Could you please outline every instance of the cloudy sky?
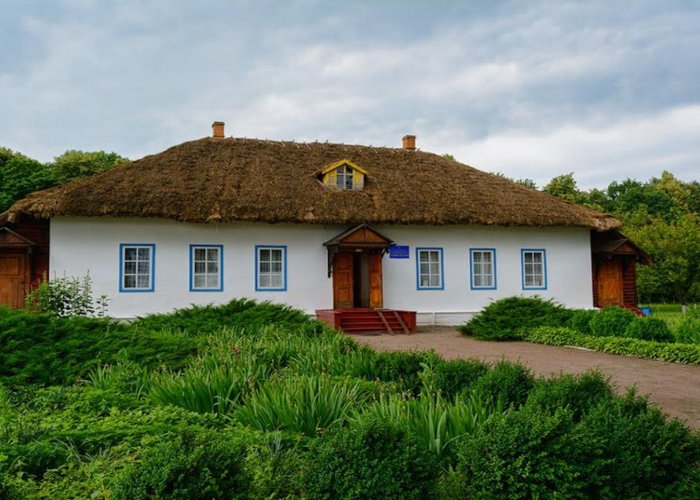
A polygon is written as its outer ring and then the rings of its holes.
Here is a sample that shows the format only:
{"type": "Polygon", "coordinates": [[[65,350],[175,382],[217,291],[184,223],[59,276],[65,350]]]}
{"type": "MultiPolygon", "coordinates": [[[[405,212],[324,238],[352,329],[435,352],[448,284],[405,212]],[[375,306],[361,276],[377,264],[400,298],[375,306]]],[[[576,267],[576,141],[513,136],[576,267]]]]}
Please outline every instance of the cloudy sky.
{"type": "Polygon", "coordinates": [[[415,133],[420,149],[453,155],[459,160],[482,169],[542,183],[556,175],[573,171],[580,185],[589,188],[627,177],[646,179],[666,169],[685,179],[700,179],[700,1],[557,1],[545,2],[437,1],[196,1],[0,0],[0,144],[46,162],[67,149],[111,150],[134,159],[210,133],[212,120],[225,120],[227,136],[399,146],[403,134],[415,133]]]}

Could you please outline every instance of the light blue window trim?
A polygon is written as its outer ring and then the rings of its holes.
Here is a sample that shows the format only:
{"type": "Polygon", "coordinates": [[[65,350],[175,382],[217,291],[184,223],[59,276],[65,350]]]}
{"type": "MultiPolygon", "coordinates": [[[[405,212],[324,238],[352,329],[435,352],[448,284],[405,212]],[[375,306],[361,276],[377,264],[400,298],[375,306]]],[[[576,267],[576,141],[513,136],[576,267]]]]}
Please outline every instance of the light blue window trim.
{"type": "Polygon", "coordinates": [[[521,250],[521,285],[523,290],[547,290],[547,268],[546,249],[526,248],[521,250]],[[534,272],[526,273],[526,257],[529,255],[533,256],[538,254],[541,255],[540,263],[541,269],[537,269],[533,268],[536,264],[533,259],[531,270],[534,272]],[[539,284],[527,284],[528,278],[532,281],[539,281],[539,284]]]}
{"type": "MultiPolygon", "coordinates": [[[[223,249],[223,245],[201,244],[189,244],[189,266],[190,270],[189,289],[190,292],[223,292],[223,272],[224,268],[223,249]],[[218,249],[218,257],[217,261],[218,271],[216,275],[218,275],[217,286],[203,286],[195,287],[195,274],[195,253],[197,249],[202,249],[207,250],[214,249],[218,249]]],[[[206,282],[214,273],[209,273],[207,268],[207,270],[203,274],[206,282]]],[[[211,262],[205,259],[205,265],[208,266],[211,262]]]]}
{"type": "MultiPolygon", "coordinates": [[[[496,252],[496,248],[469,248],[469,255],[470,279],[470,290],[497,290],[497,273],[496,252]],[[475,253],[489,253],[491,256],[491,276],[492,286],[478,286],[475,284],[476,278],[474,256],[475,253]]],[[[477,273],[483,275],[485,273],[477,273]]]]}
{"type": "Polygon", "coordinates": [[[416,247],[416,284],[417,290],[444,290],[444,268],[443,247],[416,247]],[[421,274],[421,255],[428,252],[428,262],[424,262],[428,265],[428,273],[421,274]],[[431,273],[430,270],[431,264],[435,264],[435,262],[430,260],[434,255],[437,255],[439,260],[439,274],[431,273]],[[429,283],[436,275],[439,279],[439,283],[430,285],[421,285],[421,278],[426,277],[429,283]]]}
{"type": "MultiPolygon", "coordinates": [[[[280,292],[287,291],[287,245],[255,245],[255,291],[271,291],[280,292]],[[261,272],[261,264],[263,263],[260,258],[261,253],[266,250],[281,250],[281,259],[282,267],[281,272],[272,272],[271,267],[269,272],[261,272]],[[272,280],[277,277],[281,277],[281,281],[278,287],[272,284],[272,280]],[[261,278],[265,279],[265,275],[269,275],[269,281],[270,285],[261,284],[261,278]]],[[[270,260],[270,265],[273,263],[270,260]]]]}
{"type": "Polygon", "coordinates": [[[155,267],[156,245],[151,243],[120,243],[119,248],[119,293],[153,292],[155,288],[155,267]],[[139,269],[139,263],[143,263],[145,259],[141,259],[138,250],[141,249],[148,249],[148,275],[139,269]],[[137,256],[136,260],[125,258],[126,251],[133,248],[137,250],[137,256]],[[148,276],[148,286],[138,286],[139,277],[148,276]],[[135,269],[129,269],[130,272],[125,272],[127,261],[134,264],[135,269]],[[127,277],[135,279],[134,286],[126,286],[127,277]]]}

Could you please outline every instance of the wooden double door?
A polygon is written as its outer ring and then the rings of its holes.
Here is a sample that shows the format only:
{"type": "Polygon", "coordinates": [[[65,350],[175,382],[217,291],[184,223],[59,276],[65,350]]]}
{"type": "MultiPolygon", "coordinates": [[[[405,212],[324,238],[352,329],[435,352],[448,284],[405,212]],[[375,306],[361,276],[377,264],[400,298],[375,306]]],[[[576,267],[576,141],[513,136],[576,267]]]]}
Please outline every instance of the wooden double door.
{"type": "Polygon", "coordinates": [[[24,299],[27,286],[29,282],[29,275],[28,256],[23,253],[6,253],[2,252],[0,255],[0,304],[9,306],[15,308],[20,308],[24,306],[24,299]]]}
{"type": "Polygon", "coordinates": [[[382,273],[382,255],[380,251],[341,251],[335,257],[333,264],[333,279],[334,309],[346,309],[367,307],[372,308],[383,308],[382,273]]]}

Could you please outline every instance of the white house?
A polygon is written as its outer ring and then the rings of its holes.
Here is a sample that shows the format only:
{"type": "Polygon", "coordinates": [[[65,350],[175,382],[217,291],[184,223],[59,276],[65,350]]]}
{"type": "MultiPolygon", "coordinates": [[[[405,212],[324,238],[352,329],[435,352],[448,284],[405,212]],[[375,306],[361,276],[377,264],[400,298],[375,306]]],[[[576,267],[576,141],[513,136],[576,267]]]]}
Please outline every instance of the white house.
{"type": "Polygon", "coordinates": [[[47,269],[51,275],[81,276],[90,273],[96,295],[108,295],[110,315],[127,318],[197,304],[224,303],[234,298],[246,297],[290,304],[347,329],[412,328],[417,323],[457,324],[495,299],[516,295],[546,297],[575,308],[590,308],[603,302],[623,304],[637,299],[624,296],[624,275],[641,253],[615,229],[621,224],[615,219],[434,154],[416,150],[414,136],[406,136],[400,149],[321,143],[305,144],[224,137],[223,124],[215,121],[213,137],[191,141],[100,174],[27,196],[0,216],[0,302],[22,305],[17,283],[34,283],[47,269]],[[596,277],[600,263],[619,262],[619,272],[596,277]],[[354,327],[341,313],[358,312],[354,327]]]}

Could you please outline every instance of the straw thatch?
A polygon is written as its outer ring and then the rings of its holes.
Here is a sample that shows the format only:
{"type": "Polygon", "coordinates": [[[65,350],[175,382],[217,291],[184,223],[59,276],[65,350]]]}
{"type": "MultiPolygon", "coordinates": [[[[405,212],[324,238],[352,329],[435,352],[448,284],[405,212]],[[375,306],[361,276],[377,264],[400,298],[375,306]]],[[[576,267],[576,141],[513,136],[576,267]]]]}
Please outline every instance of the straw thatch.
{"type": "Polygon", "coordinates": [[[300,143],[228,138],[204,138],[173,147],[165,151],[93,176],[29,195],[0,216],[0,222],[15,221],[24,215],[42,219],[61,216],[159,217],[197,223],[240,221],[355,224],[362,223],[426,224],[436,225],[465,224],[537,226],[576,226],[602,230],[618,227],[620,223],[609,215],[596,212],[431,153],[399,149],[320,143],[300,143]],[[363,191],[341,191],[330,189],[319,182],[318,175],[326,165],[347,158],[369,172],[363,191]]]}

